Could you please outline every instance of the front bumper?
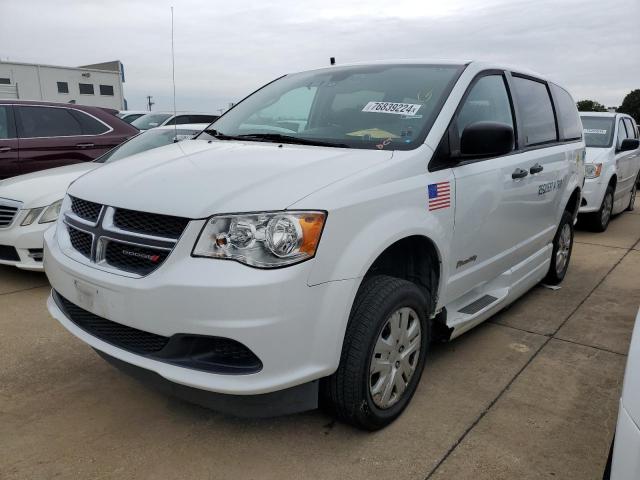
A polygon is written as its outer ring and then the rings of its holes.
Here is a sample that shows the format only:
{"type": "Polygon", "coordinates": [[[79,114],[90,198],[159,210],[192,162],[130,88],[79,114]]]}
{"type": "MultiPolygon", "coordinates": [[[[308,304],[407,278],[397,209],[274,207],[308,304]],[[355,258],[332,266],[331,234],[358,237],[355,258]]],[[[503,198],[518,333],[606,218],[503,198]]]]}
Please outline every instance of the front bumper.
{"type": "Polygon", "coordinates": [[[26,226],[22,226],[19,224],[22,219],[22,215],[19,216],[10,228],[0,229],[0,246],[7,247],[3,250],[11,255],[0,255],[0,264],[11,265],[26,270],[43,271],[42,253],[43,247],[43,234],[50,228],[55,225],[55,222],[43,224],[36,223],[26,226]],[[17,255],[17,259],[13,259],[14,251],[17,255]]]}
{"type": "Polygon", "coordinates": [[[48,302],[49,312],[69,331],[94,348],[118,360],[156,374],[165,379],[178,384],[212,392],[235,395],[256,395],[274,392],[308,383],[333,373],[338,365],[349,312],[359,283],[356,279],[332,282],[310,287],[306,284],[314,260],[286,268],[271,270],[259,270],[230,261],[190,257],[191,239],[201,226],[191,224],[174,251],[156,271],[144,278],[133,278],[102,271],[69,258],[59,248],[54,229],[46,232],[45,239],[45,269],[53,288],[72,303],[102,318],[143,331],[165,336],[180,334],[206,335],[233,339],[248,347],[262,361],[263,367],[259,372],[243,375],[216,374],[173,365],[124,350],[91,335],[68,319],[51,297],[48,302]]]}
{"type": "Polygon", "coordinates": [[[578,213],[589,213],[599,211],[609,182],[605,182],[602,176],[592,179],[586,178],[582,194],[582,202],[578,213]]]}
{"type": "Polygon", "coordinates": [[[640,478],[640,429],[629,414],[621,400],[620,404],[618,420],[615,437],[615,441],[611,469],[611,480],[636,480],[640,478]]]}
{"type": "Polygon", "coordinates": [[[240,395],[220,394],[182,385],[169,381],[156,373],[122,361],[99,350],[95,351],[108,362],[126,374],[145,384],[162,392],[222,413],[242,417],[259,418],[272,417],[301,412],[317,408],[318,404],[319,381],[317,380],[271,393],[252,395],[240,395]]]}

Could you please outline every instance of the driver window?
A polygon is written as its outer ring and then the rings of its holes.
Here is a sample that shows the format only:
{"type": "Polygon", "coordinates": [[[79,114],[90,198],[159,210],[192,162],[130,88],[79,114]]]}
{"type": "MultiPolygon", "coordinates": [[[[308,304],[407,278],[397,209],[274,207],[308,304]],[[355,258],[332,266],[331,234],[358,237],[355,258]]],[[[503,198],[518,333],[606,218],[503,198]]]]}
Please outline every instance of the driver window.
{"type": "Polygon", "coordinates": [[[513,127],[513,120],[511,110],[510,102],[503,77],[500,75],[488,75],[479,79],[472,88],[463,105],[455,121],[460,138],[465,128],[471,124],[482,121],[490,121],[503,123],[513,127]]]}
{"type": "Polygon", "coordinates": [[[311,107],[317,91],[317,87],[308,87],[304,86],[290,91],[281,96],[273,103],[261,109],[254,114],[243,124],[240,127],[254,130],[260,128],[268,132],[283,133],[299,132],[306,128],[311,107]]]}
{"type": "Polygon", "coordinates": [[[625,125],[622,119],[620,119],[619,122],[618,126],[617,143],[617,148],[620,148],[621,145],[623,140],[630,137],[629,136],[626,130],[625,125]]]}

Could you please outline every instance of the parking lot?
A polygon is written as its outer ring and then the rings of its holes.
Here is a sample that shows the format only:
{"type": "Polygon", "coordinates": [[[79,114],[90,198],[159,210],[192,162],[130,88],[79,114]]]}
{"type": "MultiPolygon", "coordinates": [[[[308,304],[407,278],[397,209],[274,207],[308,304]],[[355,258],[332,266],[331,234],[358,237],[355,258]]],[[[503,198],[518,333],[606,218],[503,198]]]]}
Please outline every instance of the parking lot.
{"type": "Polygon", "coordinates": [[[599,478],[605,463],[617,415],[617,407],[629,341],[640,296],[640,201],[634,213],[618,216],[603,235],[578,231],[571,267],[561,290],[537,287],[501,314],[451,343],[434,346],[416,396],[404,415],[387,429],[369,434],[338,423],[319,411],[269,420],[245,420],[226,417],[149,390],[104,363],[87,345],[75,338],[47,314],[45,302],[49,289],[44,275],[0,267],[0,476],[4,478],[309,478],[480,479],[599,478]]]}

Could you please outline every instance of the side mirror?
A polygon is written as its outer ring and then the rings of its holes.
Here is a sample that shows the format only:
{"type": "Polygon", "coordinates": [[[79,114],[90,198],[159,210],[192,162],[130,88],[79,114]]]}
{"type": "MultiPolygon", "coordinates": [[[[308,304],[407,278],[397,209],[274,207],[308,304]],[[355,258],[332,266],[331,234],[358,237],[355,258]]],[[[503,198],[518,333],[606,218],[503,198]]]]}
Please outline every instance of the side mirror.
{"type": "Polygon", "coordinates": [[[483,157],[504,155],[512,151],[514,146],[514,131],[511,126],[503,123],[486,121],[482,121],[469,124],[462,133],[460,149],[463,156],[483,157]]]}
{"type": "Polygon", "coordinates": [[[636,139],[627,138],[622,141],[620,145],[619,151],[628,151],[638,149],[640,146],[640,140],[636,139]]]}

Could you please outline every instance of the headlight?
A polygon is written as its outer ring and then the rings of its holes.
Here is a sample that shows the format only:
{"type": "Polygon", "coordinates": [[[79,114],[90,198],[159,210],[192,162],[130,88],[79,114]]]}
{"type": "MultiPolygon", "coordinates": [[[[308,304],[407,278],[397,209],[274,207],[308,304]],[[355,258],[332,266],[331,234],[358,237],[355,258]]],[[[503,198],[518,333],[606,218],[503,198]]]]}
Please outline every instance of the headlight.
{"type": "Polygon", "coordinates": [[[27,226],[33,223],[39,216],[46,207],[42,207],[38,208],[30,209],[27,214],[23,221],[21,222],[21,226],[27,226]]]}
{"type": "Polygon", "coordinates": [[[596,178],[600,176],[602,168],[602,163],[595,163],[591,164],[585,164],[585,176],[588,178],[596,178]]]}
{"type": "Polygon", "coordinates": [[[59,215],[62,204],[62,199],[53,203],[46,208],[39,221],[40,224],[53,222],[56,221],[59,215]]]}
{"type": "Polygon", "coordinates": [[[260,213],[215,216],[208,219],[193,250],[193,256],[236,260],[247,265],[262,268],[273,268],[291,265],[314,257],[326,219],[326,213],[317,211],[284,211],[260,213]]]}

